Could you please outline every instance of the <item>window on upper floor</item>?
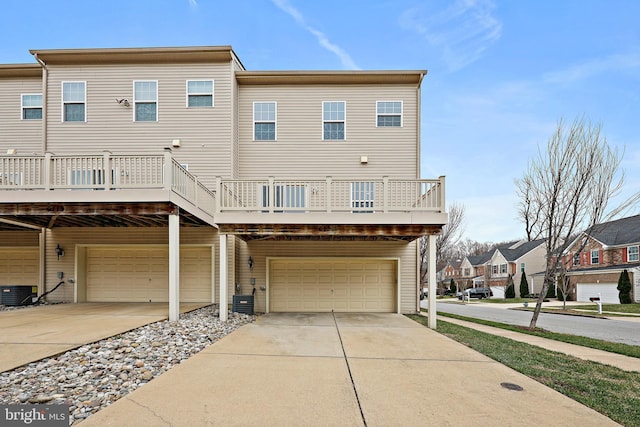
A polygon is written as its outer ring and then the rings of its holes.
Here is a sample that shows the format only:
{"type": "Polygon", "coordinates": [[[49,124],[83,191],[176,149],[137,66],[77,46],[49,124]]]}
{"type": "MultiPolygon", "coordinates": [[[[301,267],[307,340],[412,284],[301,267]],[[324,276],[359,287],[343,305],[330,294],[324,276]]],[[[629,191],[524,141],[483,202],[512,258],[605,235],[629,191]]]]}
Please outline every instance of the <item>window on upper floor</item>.
{"type": "Polygon", "coordinates": [[[259,141],[275,141],[277,136],[276,131],[277,107],[276,102],[254,102],[253,106],[254,128],[254,140],[259,141]]]}
{"type": "Polygon", "coordinates": [[[21,94],[21,118],[24,120],[42,120],[42,94],[21,94]]]}
{"type": "Polygon", "coordinates": [[[68,82],[62,82],[62,98],[63,108],[62,121],[67,122],[86,122],[86,82],[82,81],[70,81],[68,82]]]}
{"type": "Polygon", "coordinates": [[[465,268],[464,270],[464,274],[467,278],[470,274],[470,270],[469,268],[465,268]]]}
{"type": "Polygon", "coordinates": [[[323,140],[345,140],[346,104],[344,101],[330,101],[332,102],[323,101],[323,140]]]}
{"type": "Polygon", "coordinates": [[[498,265],[492,265],[492,272],[493,274],[497,274],[498,272],[498,265]]]}
{"type": "Polygon", "coordinates": [[[639,253],[639,245],[634,245],[636,246],[631,246],[627,248],[627,261],[630,262],[636,261],[636,262],[640,260],[639,253]]]}
{"type": "Polygon", "coordinates": [[[506,274],[507,272],[507,264],[505,263],[500,265],[500,273],[502,274],[506,274]]]}
{"type": "Polygon", "coordinates": [[[573,265],[576,266],[580,265],[580,253],[578,252],[573,255],[573,265]]]}
{"type": "Polygon", "coordinates": [[[590,253],[591,260],[591,264],[599,264],[599,250],[591,250],[590,253]]]}
{"type": "Polygon", "coordinates": [[[187,80],[186,84],[187,96],[187,107],[192,108],[199,108],[214,107],[214,102],[213,98],[214,90],[214,84],[213,80],[187,80]]]}
{"type": "Polygon", "coordinates": [[[524,262],[520,264],[520,269],[521,273],[524,273],[525,271],[525,266],[526,266],[524,262]]]}
{"type": "Polygon", "coordinates": [[[403,105],[401,101],[378,101],[376,106],[377,112],[377,116],[376,127],[402,127],[402,115],[403,105]]]}
{"type": "Polygon", "coordinates": [[[134,81],[134,121],[149,121],[153,122],[158,120],[157,107],[157,81],[134,81]]]}

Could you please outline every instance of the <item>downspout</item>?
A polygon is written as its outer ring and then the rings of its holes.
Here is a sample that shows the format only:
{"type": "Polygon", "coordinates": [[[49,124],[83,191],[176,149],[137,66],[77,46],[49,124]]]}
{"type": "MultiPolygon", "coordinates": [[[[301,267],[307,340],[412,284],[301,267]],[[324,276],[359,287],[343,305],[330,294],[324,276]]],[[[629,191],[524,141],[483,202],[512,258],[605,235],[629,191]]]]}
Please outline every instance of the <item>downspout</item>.
{"type": "Polygon", "coordinates": [[[416,129],[416,142],[417,140],[416,149],[416,159],[417,163],[416,166],[416,170],[417,174],[416,179],[421,179],[421,115],[421,85],[423,78],[426,76],[427,72],[426,70],[421,76],[417,86],[416,95],[417,122],[416,129]]]}
{"type": "Polygon", "coordinates": [[[39,58],[37,53],[34,53],[34,56],[38,63],[40,63],[43,69],[42,80],[43,80],[42,85],[42,101],[43,105],[42,124],[42,154],[46,153],[48,148],[47,145],[47,121],[48,113],[47,115],[48,93],[48,69],[46,64],[43,60],[39,58]]]}

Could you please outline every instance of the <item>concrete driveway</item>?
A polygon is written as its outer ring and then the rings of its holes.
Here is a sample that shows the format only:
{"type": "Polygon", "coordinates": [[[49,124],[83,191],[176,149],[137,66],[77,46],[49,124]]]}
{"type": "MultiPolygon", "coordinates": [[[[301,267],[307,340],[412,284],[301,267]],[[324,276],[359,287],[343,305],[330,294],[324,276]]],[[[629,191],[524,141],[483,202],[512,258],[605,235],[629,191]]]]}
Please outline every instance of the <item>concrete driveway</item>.
{"type": "MultiPolygon", "coordinates": [[[[55,355],[76,347],[122,333],[141,326],[168,318],[168,303],[80,303],[41,306],[0,312],[0,373],[43,358],[55,355]]],[[[180,308],[182,312],[193,310],[208,304],[197,304],[183,303],[180,308]]]]}
{"type": "Polygon", "coordinates": [[[262,316],[257,322],[242,327],[196,355],[84,421],[83,426],[129,426],[152,425],[191,426],[288,426],[311,425],[334,426],[423,426],[427,425],[476,426],[570,425],[593,426],[617,425],[608,418],[528,378],[401,315],[393,314],[323,314],[270,314],[262,316]],[[522,391],[507,390],[501,383],[509,383],[522,387],[522,391]]]}

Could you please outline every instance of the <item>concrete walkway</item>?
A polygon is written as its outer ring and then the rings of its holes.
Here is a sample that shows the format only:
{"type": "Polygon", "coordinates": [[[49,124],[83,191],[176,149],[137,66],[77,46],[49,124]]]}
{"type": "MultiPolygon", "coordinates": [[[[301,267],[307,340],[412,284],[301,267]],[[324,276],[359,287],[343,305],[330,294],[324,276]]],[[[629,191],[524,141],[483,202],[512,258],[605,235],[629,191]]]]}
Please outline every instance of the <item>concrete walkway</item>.
{"type": "MultiPolygon", "coordinates": [[[[86,344],[106,338],[155,322],[168,319],[168,303],[79,303],[77,304],[61,304],[30,307],[14,310],[0,311],[0,372],[7,371],[34,361],[40,360],[86,344]]],[[[179,307],[182,313],[190,311],[209,304],[184,303],[179,307]]]]}
{"type": "Polygon", "coordinates": [[[82,426],[250,426],[428,426],[516,426],[565,425],[598,426],[617,425],[608,418],[529,378],[401,315],[393,314],[266,314],[254,323],[244,326],[130,394],[82,422],[82,426]]]}
{"type": "Polygon", "coordinates": [[[589,360],[616,367],[626,371],[633,371],[640,372],[640,359],[609,352],[549,339],[484,325],[476,323],[443,316],[438,316],[438,320],[456,324],[483,332],[508,338],[517,341],[533,345],[553,351],[571,355],[584,360],[589,360]]]}

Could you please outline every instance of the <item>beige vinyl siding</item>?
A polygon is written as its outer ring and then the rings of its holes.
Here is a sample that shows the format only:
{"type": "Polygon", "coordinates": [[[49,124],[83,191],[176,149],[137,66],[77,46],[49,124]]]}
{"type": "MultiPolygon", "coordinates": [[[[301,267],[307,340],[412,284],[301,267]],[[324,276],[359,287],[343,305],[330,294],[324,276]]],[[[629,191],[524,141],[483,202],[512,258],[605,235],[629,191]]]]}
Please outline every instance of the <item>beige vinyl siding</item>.
{"type": "Polygon", "coordinates": [[[13,247],[20,246],[39,246],[39,231],[34,230],[32,231],[0,231],[0,249],[4,246],[9,246],[13,247]]]}
{"type": "Polygon", "coordinates": [[[0,123],[2,123],[2,129],[0,132],[0,155],[5,155],[8,149],[16,149],[18,155],[29,155],[42,152],[42,128],[43,124],[42,120],[21,120],[21,94],[31,94],[42,93],[42,81],[38,78],[26,78],[22,79],[14,78],[0,78],[0,123]]]}
{"type": "Polygon", "coordinates": [[[413,313],[416,309],[417,290],[416,286],[416,243],[381,241],[310,241],[252,241],[242,245],[238,252],[241,256],[238,265],[238,282],[241,286],[241,293],[251,294],[253,288],[250,284],[250,277],[256,278],[255,311],[265,312],[266,306],[266,291],[260,288],[266,286],[267,278],[267,270],[266,261],[267,257],[323,257],[327,258],[340,257],[352,258],[357,257],[369,257],[399,259],[400,312],[405,313],[413,313]],[[254,262],[253,273],[249,272],[247,260],[250,255],[254,262]]]}
{"type": "Polygon", "coordinates": [[[39,279],[39,247],[30,247],[26,246],[8,247],[0,247],[0,285],[26,285],[37,286],[39,279]]]}
{"type": "Polygon", "coordinates": [[[116,65],[72,67],[50,67],[48,101],[48,150],[60,154],[97,153],[108,150],[115,154],[162,154],[164,147],[170,147],[173,139],[181,139],[181,147],[173,149],[174,157],[181,163],[190,165],[188,170],[208,186],[213,187],[215,176],[231,177],[232,171],[232,93],[229,63],[215,64],[143,65],[116,65]],[[61,81],[86,81],[86,122],[61,122],[61,81]],[[155,80],[158,84],[158,122],[134,122],[133,81],[155,80]],[[186,103],[186,80],[214,79],[214,108],[187,108],[186,103]],[[116,99],[129,99],[130,107],[117,103],[116,99]]]}
{"type": "MultiPolygon", "coordinates": [[[[168,245],[168,228],[105,228],[59,228],[47,231],[47,245],[45,251],[47,259],[45,279],[46,290],[53,288],[59,281],[55,273],[62,271],[66,279],[71,278],[83,281],[83,261],[77,259],[76,246],[89,245],[95,246],[104,245],[168,245]],[[58,260],[55,254],[55,248],[58,243],[64,249],[65,255],[58,260]]],[[[180,231],[180,237],[181,245],[213,245],[215,249],[214,255],[216,264],[215,275],[219,274],[218,260],[220,259],[218,250],[219,238],[216,229],[205,227],[183,227],[180,231]]],[[[70,302],[74,301],[74,284],[66,283],[48,297],[52,301],[63,301],[70,302]]],[[[233,295],[233,283],[235,283],[235,272],[233,254],[235,250],[233,243],[229,243],[229,295],[233,295]]],[[[216,287],[215,301],[218,301],[218,276],[214,276],[216,287]]]]}
{"type": "Polygon", "coordinates": [[[408,85],[298,85],[293,86],[241,85],[239,104],[240,174],[242,178],[260,178],[271,176],[288,178],[335,177],[383,177],[414,179],[418,177],[417,165],[415,160],[417,153],[417,125],[416,86],[408,85]],[[277,141],[253,141],[253,101],[277,101],[277,141]],[[344,101],[346,106],[345,141],[323,141],[322,101],[344,101]],[[376,101],[391,100],[403,102],[403,127],[376,127],[376,101]],[[368,156],[368,165],[360,164],[360,156],[368,156]]]}

